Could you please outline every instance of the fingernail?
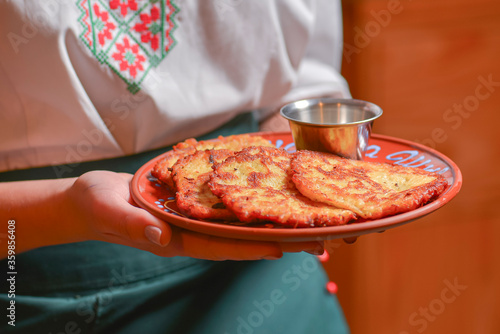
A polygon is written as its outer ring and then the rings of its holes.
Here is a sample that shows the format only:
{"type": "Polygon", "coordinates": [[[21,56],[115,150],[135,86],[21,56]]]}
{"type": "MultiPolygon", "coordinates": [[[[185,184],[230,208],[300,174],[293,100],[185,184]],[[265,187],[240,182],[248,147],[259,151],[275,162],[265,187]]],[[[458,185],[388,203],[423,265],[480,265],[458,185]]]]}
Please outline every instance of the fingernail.
{"type": "Polygon", "coordinates": [[[311,250],[305,250],[305,252],[313,255],[321,255],[325,252],[324,251],[323,249],[315,249],[311,250]]]}
{"type": "Polygon", "coordinates": [[[153,226],[147,226],[145,229],[145,236],[146,236],[148,240],[157,245],[162,246],[161,241],[160,242],[162,232],[160,228],[153,226]]]}
{"type": "Polygon", "coordinates": [[[317,255],[318,258],[320,262],[324,263],[328,262],[330,256],[328,252],[326,250],[322,253],[324,254],[317,255]]]}
{"type": "Polygon", "coordinates": [[[357,237],[353,236],[355,237],[351,237],[345,238],[342,240],[347,244],[352,244],[356,242],[357,241],[357,237]]]}

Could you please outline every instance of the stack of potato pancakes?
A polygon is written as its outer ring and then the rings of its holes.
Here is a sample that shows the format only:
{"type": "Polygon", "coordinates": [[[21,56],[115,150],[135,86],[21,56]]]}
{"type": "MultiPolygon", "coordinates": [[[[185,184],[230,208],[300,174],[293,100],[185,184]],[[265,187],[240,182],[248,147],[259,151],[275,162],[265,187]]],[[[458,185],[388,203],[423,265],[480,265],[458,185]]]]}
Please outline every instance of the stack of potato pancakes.
{"type": "Polygon", "coordinates": [[[326,153],[303,150],[292,153],[275,147],[265,138],[255,135],[236,135],[205,141],[187,140],[176,145],[159,160],[151,171],[152,175],[176,192],[176,205],[185,216],[196,219],[224,221],[242,224],[271,223],[283,227],[312,227],[341,225],[350,222],[371,220],[413,210],[437,198],[447,187],[447,180],[441,175],[419,169],[380,163],[351,160],[326,153]]]}

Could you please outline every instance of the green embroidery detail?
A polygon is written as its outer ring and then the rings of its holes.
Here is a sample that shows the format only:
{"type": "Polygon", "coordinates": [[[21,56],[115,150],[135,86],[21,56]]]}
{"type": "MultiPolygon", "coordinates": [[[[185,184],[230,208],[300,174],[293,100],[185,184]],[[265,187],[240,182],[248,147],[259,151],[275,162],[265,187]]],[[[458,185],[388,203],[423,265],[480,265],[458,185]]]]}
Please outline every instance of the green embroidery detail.
{"type": "Polygon", "coordinates": [[[127,90],[131,92],[133,94],[135,94],[140,91],[140,87],[139,84],[133,83],[128,85],[127,90]]]}
{"type": "Polygon", "coordinates": [[[153,67],[157,67],[159,63],[160,63],[162,59],[161,59],[155,55],[153,55],[149,60],[151,64],[153,67]]]}
{"type": "Polygon", "coordinates": [[[77,0],[77,6],[80,5],[78,8],[80,9],[80,13],[81,13],[77,20],[80,24],[82,28],[82,32],[80,33],[79,37],[86,46],[90,48],[91,47],[88,41],[87,34],[88,33],[90,32],[90,28],[84,20],[88,17],[88,13],[86,9],[82,6],[88,1],[86,0],[77,0]]]}
{"type": "Polygon", "coordinates": [[[104,22],[100,19],[96,19],[94,23],[94,27],[98,30],[100,31],[104,29],[105,25],[104,22]]]}
{"type": "Polygon", "coordinates": [[[76,0],[76,4],[80,11],[78,19],[81,31],[78,37],[94,55],[100,64],[109,66],[127,85],[127,89],[134,94],[138,92],[142,83],[151,69],[157,67],[178,42],[172,36],[177,27],[175,17],[179,9],[172,0],[150,0],[138,5],[137,0],[122,0],[118,2],[111,0],[76,0]]]}
{"type": "Polygon", "coordinates": [[[107,62],[108,55],[103,51],[102,50],[100,51],[96,54],[96,57],[101,64],[106,64],[107,62]]]}
{"type": "Polygon", "coordinates": [[[128,63],[132,65],[132,63],[133,65],[136,59],[135,55],[129,51],[128,51],[126,52],[125,53],[124,57],[128,62],[128,63]]]}
{"type": "Polygon", "coordinates": [[[149,28],[150,32],[154,35],[160,32],[161,30],[161,25],[157,24],[158,23],[153,23],[149,28]]]}

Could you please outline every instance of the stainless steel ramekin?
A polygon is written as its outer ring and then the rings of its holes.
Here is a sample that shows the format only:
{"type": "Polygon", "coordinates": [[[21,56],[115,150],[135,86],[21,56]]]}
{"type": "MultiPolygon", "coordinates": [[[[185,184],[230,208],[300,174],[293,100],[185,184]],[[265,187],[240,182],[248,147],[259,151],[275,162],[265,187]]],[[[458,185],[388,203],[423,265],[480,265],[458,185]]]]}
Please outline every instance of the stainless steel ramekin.
{"type": "Polygon", "coordinates": [[[302,100],[290,103],[281,108],[280,112],[282,116],[289,120],[290,127],[297,150],[308,150],[328,152],[350,159],[363,160],[374,120],[382,115],[382,108],[372,103],[354,99],[321,98],[315,99],[302,100]]]}

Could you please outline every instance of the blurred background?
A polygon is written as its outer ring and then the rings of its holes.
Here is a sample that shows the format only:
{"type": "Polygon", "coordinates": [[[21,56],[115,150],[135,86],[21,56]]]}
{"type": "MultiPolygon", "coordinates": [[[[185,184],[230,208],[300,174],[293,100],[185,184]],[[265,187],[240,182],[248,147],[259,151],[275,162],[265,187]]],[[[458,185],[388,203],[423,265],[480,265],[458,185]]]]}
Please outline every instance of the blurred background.
{"type": "Polygon", "coordinates": [[[437,212],[409,224],[378,234],[364,235],[351,245],[338,240],[329,241],[327,247],[332,255],[325,266],[332,280],[338,284],[338,294],[353,334],[472,333],[500,333],[500,75],[500,1],[494,0],[343,0],[344,22],[344,44],[343,73],[350,84],[353,97],[373,102],[383,107],[384,115],[374,123],[374,132],[418,142],[437,149],[457,163],[463,174],[463,187],[457,197],[437,212]]]}

